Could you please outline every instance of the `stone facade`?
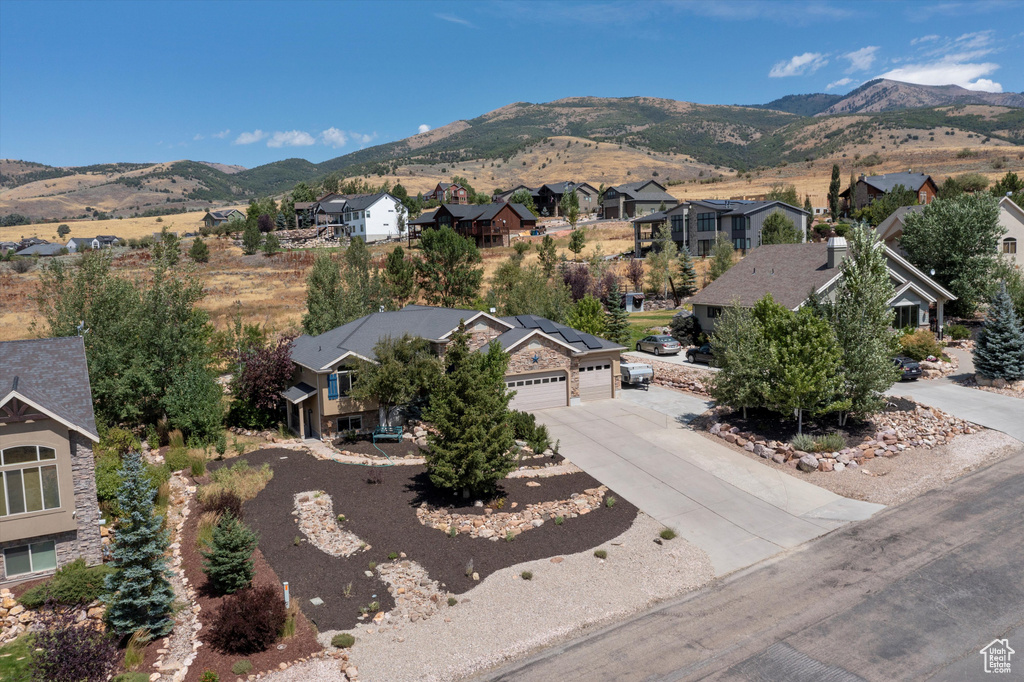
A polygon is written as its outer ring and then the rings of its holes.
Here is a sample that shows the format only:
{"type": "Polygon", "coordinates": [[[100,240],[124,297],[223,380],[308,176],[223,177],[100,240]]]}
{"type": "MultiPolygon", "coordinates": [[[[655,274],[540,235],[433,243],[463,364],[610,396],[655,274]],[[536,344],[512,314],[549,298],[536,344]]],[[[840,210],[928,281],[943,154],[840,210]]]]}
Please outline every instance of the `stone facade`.
{"type": "Polygon", "coordinates": [[[469,337],[468,342],[470,350],[477,350],[485,346],[507,330],[488,318],[482,317],[467,328],[467,333],[469,337]]]}
{"type": "Polygon", "coordinates": [[[535,372],[542,372],[562,369],[568,372],[568,379],[570,386],[570,398],[578,399],[580,395],[579,388],[579,359],[572,357],[568,349],[542,337],[534,337],[515,349],[510,354],[509,366],[505,376],[528,374],[535,372]]]}

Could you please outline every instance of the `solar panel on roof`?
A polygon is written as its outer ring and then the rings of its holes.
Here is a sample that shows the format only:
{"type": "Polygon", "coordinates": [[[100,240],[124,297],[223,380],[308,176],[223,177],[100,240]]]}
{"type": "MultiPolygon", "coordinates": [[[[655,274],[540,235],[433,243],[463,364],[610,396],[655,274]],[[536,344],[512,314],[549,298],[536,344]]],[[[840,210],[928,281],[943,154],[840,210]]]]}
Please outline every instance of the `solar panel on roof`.
{"type": "Polygon", "coordinates": [[[558,332],[557,328],[554,325],[551,321],[545,318],[541,318],[537,320],[542,331],[547,334],[554,334],[558,332]]]}
{"type": "Polygon", "coordinates": [[[572,343],[580,342],[581,340],[580,336],[578,335],[576,331],[567,327],[561,328],[561,335],[567,342],[572,343]]]}
{"type": "Polygon", "coordinates": [[[588,334],[580,334],[581,341],[586,345],[588,349],[598,349],[602,347],[602,345],[599,340],[595,337],[588,334]]]}
{"type": "Polygon", "coordinates": [[[532,316],[528,315],[523,315],[515,317],[523,327],[529,329],[533,329],[538,328],[539,324],[532,316]]]}

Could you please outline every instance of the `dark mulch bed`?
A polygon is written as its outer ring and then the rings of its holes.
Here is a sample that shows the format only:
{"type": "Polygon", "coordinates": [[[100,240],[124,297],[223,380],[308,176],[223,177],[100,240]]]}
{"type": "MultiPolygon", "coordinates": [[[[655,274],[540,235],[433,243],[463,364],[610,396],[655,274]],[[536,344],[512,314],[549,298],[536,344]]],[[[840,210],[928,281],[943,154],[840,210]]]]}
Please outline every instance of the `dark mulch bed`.
{"type": "MultiPolygon", "coordinates": [[[[584,551],[616,537],[630,528],[638,509],[620,497],[613,508],[604,507],[558,526],[551,522],[521,534],[512,542],[475,539],[462,535],[455,538],[421,524],[414,511],[424,501],[439,506],[457,501],[438,494],[430,485],[423,466],[366,467],[319,460],[306,453],[280,449],[266,449],[243,456],[254,466],[269,463],[275,475],[266,488],[244,506],[246,521],[260,533],[260,547],[281,580],[287,580],[302,609],[320,630],[350,628],[358,622],[359,608],[377,600],[385,611],[395,606],[385,583],[376,576],[366,577],[370,562],[384,563],[391,552],[401,553],[424,566],[432,577],[453,593],[463,593],[478,584],[464,574],[469,560],[482,579],[493,572],[521,562],[584,551]],[[294,493],[321,489],[331,496],[335,513],[346,515],[344,527],[372,546],[347,558],[329,556],[304,540],[296,547],[294,539],[302,536],[292,512],[294,493]],[[325,605],[313,607],[308,600],[320,596],[325,605]],[[350,582],[352,586],[348,599],[342,593],[350,582]],[[372,478],[382,481],[378,484],[367,483],[372,478]]],[[[539,479],[540,487],[527,486],[528,479],[507,479],[498,494],[506,498],[503,511],[511,511],[511,502],[518,502],[517,512],[530,503],[563,499],[601,484],[590,476],[582,473],[539,479]]],[[[460,500],[453,511],[479,513],[483,510],[460,500]]]]}
{"type": "Polygon", "coordinates": [[[414,442],[408,441],[393,442],[385,441],[380,441],[375,445],[369,440],[347,441],[343,439],[337,439],[333,444],[336,448],[358,454],[382,458],[381,449],[391,458],[404,458],[407,454],[416,457],[423,457],[423,452],[414,442]]]}
{"type": "MultiPolygon", "coordinates": [[[[221,654],[209,646],[204,635],[208,633],[220,603],[225,599],[209,593],[205,575],[202,571],[202,557],[196,544],[197,529],[200,515],[199,510],[194,508],[185,525],[181,545],[182,562],[189,582],[197,588],[197,600],[201,606],[199,617],[203,627],[198,636],[205,646],[200,647],[186,679],[193,682],[199,680],[205,670],[216,671],[221,680],[233,680],[239,677],[231,672],[232,665],[243,658],[253,665],[252,673],[277,669],[279,663],[294,661],[308,656],[322,649],[316,638],[316,632],[308,620],[300,613],[297,619],[295,636],[286,640],[280,640],[265,652],[248,655],[221,654]]],[[[253,555],[255,570],[254,585],[272,585],[281,593],[281,582],[274,570],[258,548],[253,555]]],[[[147,673],[152,670],[147,650],[147,673]]],[[[252,524],[252,519],[246,518],[247,523],[252,524]]]]}
{"type": "MultiPolygon", "coordinates": [[[[736,410],[730,413],[721,413],[717,419],[743,431],[753,433],[766,440],[775,440],[788,443],[797,433],[797,422],[794,418],[782,419],[778,413],[762,409],[747,409],[747,419],[743,419],[743,410],[736,410]]],[[[851,418],[843,427],[838,427],[838,420],[835,415],[827,416],[821,419],[814,419],[805,414],[803,424],[803,433],[812,437],[816,437],[829,433],[837,433],[843,436],[848,447],[854,447],[863,442],[865,436],[873,437],[877,428],[871,421],[857,421],[851,418]]],[[[913,401],[898,397],[889,397],[884,413],[901,412],[913,412],[917,405],[913,401]]],[[[703,427],[708,428],[713,422],[709,419],[703,419],[703,427]]]]}

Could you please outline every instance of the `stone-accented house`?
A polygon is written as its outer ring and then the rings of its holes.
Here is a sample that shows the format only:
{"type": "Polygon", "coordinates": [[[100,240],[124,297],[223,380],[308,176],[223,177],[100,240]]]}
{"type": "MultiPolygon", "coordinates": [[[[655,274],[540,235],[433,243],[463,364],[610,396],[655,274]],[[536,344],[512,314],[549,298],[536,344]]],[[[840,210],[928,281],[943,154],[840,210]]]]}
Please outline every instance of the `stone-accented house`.
{"type": "Polygon", "coordinates": [[[636,217],[674,206],[679,203],[678,199],[667,193],[666,188],[654,180],[648,180],[619,185],[606,189],[601,201],[602,216],[606,219],[622,220],[636,217]]]}
{"type": "Polygon", "coordinates": [[[292,345],[292,359],[297,369],[290,386],[281,394],[286,403],[288,428],[304,437],[329,438],[348,431],[368,431],[379,424],[378,406],[373,402],[360,402],[348,396],[361,360],[374,361],[373,348],[380,339],[408,335],[429,340],[436,354],[442,355],[450,338],[464,321],[473,350],[483,350],[494,339],[511,355],[505,384],[516,393],[510,407],[527,411],[616,397],[620,388],[619,359],[624,347],[533,315],[501,318],[479,311],[410,305],[398,311],[374,313],[317,336],[299,336],[292,345]]]}
{"type": "MultiPolygon", "coordinates": [[[[852,210],[858,210],[867,206],[874,200],[879,198],[899,185],[918,194],[918,204],[925,205],[936,199],[938,188],[931,176],[919,173],[906,172],[904,173],[892,173],[875,176],[860,175],[855,184],[852,202],[852,210]]],[[[847,200],[847,206],[851,206],[850,188],[848,187],[840,193],[840,198],[847,200]]]]}
{"type": "Polygon", "coordinates": [[[41,577],[82,556],[89,565],[101,563],[100,515],[97,501],[92,444],[99,441],[94,416],[84,344],[80,337],[0,342],[0,584],[41,577]]]}
{"type": "Polygon", "coordinates": [[[536,217],[522,204],[497,202],[492,204],[474,205],[444,204],[432,213],[422,215],[408,224],[408,242],[420,237],[423,230],[433,228],[450,227],[459,234],[474,241],[478,247],[509,246],[512,234],[535,229],[537,224],[536,217]]]}
{"type": "MultiPolygon", "coordinates": [[[[843,237],[833,237],[826,242],[780,245],[765,245],[755,250],[694,296],[691,300],[693,311],[705,333],[711,333],[717,319],[727,307],[735,304],[744,307],[751,307],[768,293],[775,301],[788,309],[795,311],[803,305],[813,292],[826,300],[831,299],[842,276],[840,265],[847,255],[847,243],[843,237]]],[[[957,299],[954,295],[911,264],[891,248],[881,245],[886,251],[888,271],[896,292],[888,303],[895,311],[894,327],[928,327],[932,320],[930,308],[935,307],[935,320],[938,327],[944,324],[944,303],[957,299]]]]}
{"type": "Polygon", "coordinates": [[[246,220],[246,214],[237,209],[225,209],[214,211],[208,211],[203,218],[204,225],[208,228],[215,227],[229,222],[233,219],[240,220],[246,220]]]}
{"type": "Polygon", "coordinates": [[[118,245],[122,241],[119,237],[111,235],[100,235],[90,238],[72,238],[67,242],[66,247],[69,253],[75,253],[82,250],[96,250],[114,247],[118,245]]]}
{"type": "Polygon", "coordinates": [[[433,200],[443,204],[448,203],[465,205],[469,203],[470,199],[469,194],[467,189],[459,184],[454,183],[439,182],[435,188],[424,196],[424,200],[428,201],[433,200]]]}

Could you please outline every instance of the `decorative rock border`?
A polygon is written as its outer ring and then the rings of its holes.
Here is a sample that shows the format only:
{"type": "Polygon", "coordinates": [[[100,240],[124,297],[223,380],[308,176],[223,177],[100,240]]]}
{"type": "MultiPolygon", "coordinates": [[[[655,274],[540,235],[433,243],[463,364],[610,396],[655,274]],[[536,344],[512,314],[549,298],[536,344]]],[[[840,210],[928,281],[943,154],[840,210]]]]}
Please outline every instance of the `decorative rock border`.
{"type": "Polygon", "coordinates": [[[405,559],[403,554],[400,559],[377,566],[377,572],[387,585],[390,592],[395,601],[395,607],[389,612],[376,614],[373,618],[374,624],[390,623],[394,630],[396,623],[415,622],[426,619],[436,614],[442,606],[447,607],[448,593],[442,591],[437,581],[431,579],[426,569],[416,562],[405,559]]]}
{"type": "Polygon", "coordinates": [[[708,371],[689,368],[685,366],[656,360],[649,357],[645,357],[634,353],[630,354],[630,360],[651,365],[654,371],[653,384],[676,390],[683,391],[704,397],[710,397],[705,382],[708,377],[708,371]]]}
{"type": "MultiPolygon", "coordinates": [[[[0,591],[0,645],[8,643],[27,631],[34,632],[41,630],[43,626],[40,621],[41,611],[27,609],[15,599],[11,590],[3,587],[0,591]]],[[[105,607],[100,601],[94,601],[88,605],[80,607],[69,607],[71,611],[75,612],[76,623],[82,623],[88,619],[95,621],[102,627],[105,613],[105,607]]]]}
{"type": "Polygon", "coordinates": [[[922,379],[929,380],[941,378],[949,375],[955,372],[959,369],[959,362],[955,355],[950,356],[951,361],[947,362],[937,359],[933,361],[925,360],[920,361],[919,364],[922,370],[922,379]]]}
{"type": "MultiPolygon", "coordinates": [[[[503,539],[510,533],[514,536],[543,524],[558,517],[571,518],[587,514],[601,506],[607,487],[601,486],[597,488],[587,489],[582,493],[574,493],[569,500],[553,501],[528,505],[523,512],[495,512],[489,508],[482,514],[454,514],[445,509],[432,509],[425,502],[415,511],[421,524],[448,533],[453,526],[459,534],[466,534],[474,538],[485,538],[495,541],[503,539]]],[[[518,504],[513,502],[512,508],[518,504]]]]}
{"type": "Polygon", "coordinates": [[[976,433],[980,427],[933,408],[917,405],[913,413],[903,412],[881,413],[872,418],[877,431],[871,436],[865,436],[863,441],[855,447],[848,447],[835,452],[809,453],[796,450],[788,443],[760,438],[757,434],[743,431],[724,422],[714,421],[708,429],[708,433],[764,458],[795,467],[803,471],[842,471],[847,468],[855,468],[876,457],[892,457],[907,449],[919,447],[929,449],[948,443],[958,435],[976,433]]]}
{"type": "Polygon", "coordinates": [[[291,513],[297,517],[299,528],[315,547],[332,556],[342,556],[347,557],[361,550],[369,550],[370,546],[353,533],[340,529],[334,511],[331,497],[323,491],[308,491],[297,493],[294,497],[295,510],[291,513]]]}

